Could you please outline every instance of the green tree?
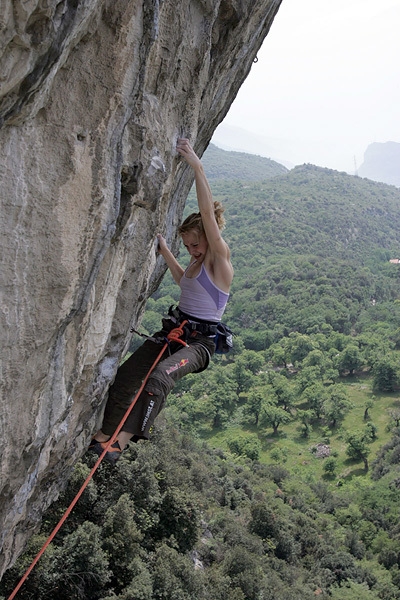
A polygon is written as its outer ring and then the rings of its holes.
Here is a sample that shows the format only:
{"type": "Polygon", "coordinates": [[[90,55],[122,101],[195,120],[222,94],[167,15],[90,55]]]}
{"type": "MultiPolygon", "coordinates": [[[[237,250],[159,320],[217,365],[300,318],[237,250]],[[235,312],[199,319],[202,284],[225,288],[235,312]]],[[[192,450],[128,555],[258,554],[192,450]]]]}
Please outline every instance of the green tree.
{"type": "MultiPolygon", "coordinates": [[[[230,369],[212,365],[203,373],[199,376],[194,375],[190,375],[182,380],[176,388],[176,393],[180,394],[184,391],[189,391],[196,402],[200,401],[201,405],[199,409],[195,408],[193,410],[202,414],[207,415],[207,419],[211,426],[215,428],[223,427],[235,411],[238,403],[237,388],[230,369]]],[[[188,408],[188,415],[192,412],[188,408]]]]}
{"type": "Polygon", "coordinates": [[[262,353],[251,350],[244,350],[241,354],[240,358],[234,362],[240,362],[244,364],[246,369],[248,369],[254,375],[256,375],[264,365],[264,361],[262,353]]]}
{"type": "Polygon", "coordinates": [[[363,359],[358,345],[354,344],[348,344],[340,354],[337,358],[337,366],[341,374],[348,370],[350,375],[353,375],[355,370],[357,370],[361,367],[363,363],[363,359]]]}
{"type": "MultiPolygon", "coordinates": [[[[332,366],[329,357],[320,349],[315,348],[309,352],[302,362],[302,367],[311,366],[319,366],[322,372],[323,371],[332,366]]],[[[314,343],[315,343],[314,337],[313,339],[314,343]]]]}
{"type": "Polygon", "coordinates": [[[251,519],[249,523],[249,530],[265,540],[268,538],[273,538],[278,532],[280,525],[280,520],[278,512],[273,507],[266,503],[257,501],[251,507],[251,519]]]}
{"type": "Polygon", "coordinates": [[[328,401],[329,397],[328,389],[324,386],[322,382],[315,382],[305,389],[304,390],[301,396],[302,400],[308,404],[309,408],[315,415],[316,419],[321,419],[324,413],[324,404],[328,401]]]}
{"type": "Polygon", "coordinates": [[[334,582],[340,585],[350,579],[355,580],[359,577],[359,570],[352,556],[346,552],[340,551],[336,552],[332,549],[321,558],[321,567],[330,571],[334,582]]]}
{"type": "Polygon", "coordinates": [[[328,387],[327,393],[328,397],[324,405],[324,415],[329,422],[331,427],[336,427],[338,423],[342,421],[347,412],[351,409],[352,403],[349,399],[345,386],[338,384],[328,387]]]}
{"type": "Polygon", "coordinates": [[[268,375],[268,379],[273,395],[276,400],[277,404],[282,406],[284,410],[288,411],[292,405],[294,401],[295,397],[294,391],[292,386],[288,381],[287,377],[279,373],[269,372],[268,375]]]}
{"type": "Polygon", "coordinates": [[[365,364],[371,368],[385,356],[388,350],[388,344],[385,339],[381,339],[383,337],[375,332],[372,331],[358,335],[357,340],[360,350],[364,358],[365,364]]]}
{"type": "Polygon", "coordinates": [[[260,596],[260,592],[263,578],[261,568],[255,554],[250,552],[244,546],[237,546],[228,550],[225,554],[222,564],[222,572],[230,578],[231,582],[231,588],[235,593],[233,597],[229,594],[228,598],[235,597],[237,600],[250,598],[255,599],[260,596]],[[238,589],[242,591],[243,595],[241,596],[237,594],[238,589]]]}
{"type": "Polygon", "coordinates": [[[230,451],[240,456],[242,455],[252,460],[258,460],[261,452],[261,444],[257,436],[249,434],[245,436],[239,436],[233,439],[228,441],[228,446],[230,451]]]}
{"type": "Polygon", "coordinates": [[[173,548],[169,547],[165,544],[161,544],[157,549],[152,559],[153,573],[153,594],[152,598],[166,600],[191,600],[200,597],[202,586],[201,581],[193,567],[191,559],[187,556],[180,554],[173,548]]]}
{"type": "Polygon", "coordinates": [[[249,390],[253,382],[254,374],[250,368],[247,360],[242,358],[242,356],[238,356],[232,368],[234,380],[236,383],[236,394],[238,395],[249,390]]]}
{"type": "Polygon", "coordinates": [[[324,473],[330,476],[333,476],[337,468],[337,462],[335,458],[331,457],[328,457],[324,462],[323,467],[324,473]]]}
{"type": "Polygon", "coordinates": [[[246,402],[243,408],[243,415],[246,422],[251,421],[257,426],[259,421],[259,417],[261,412],[265,396],[265,391],[259,388],[255,388],[248,391],[246,402]]]}
{"type": "Polygon", "coordinates": [[[283,366],[287,369],[288,357],[288,351],[283,342],[286,338],[281,339],[281,343],[275,344],[271,347],[269,353],[268,353],[271,358],[272,363],[277,366],[283,366]]]}
{"type": "Polygon", "coordinates": [[[369,417],[369,410],[373,408],[374,404],[374,399],[375,397],[371,398],[368,398],[365,403],[364,418],[363,416],[364,420],[367,420],[369,417]]]}
{"type": "Polygon", "coordinates": [[[359,432],[349,433],[346,437],[346,444],[347,442],[346,454],[352,459],[356,461],[363,461],[364,465],[365,471],[368,471],[369,467],[368,461],[368,457],[371,451],[370,444],[372,440],[369,431],[357,431],[359,432]]]}
{"type": "Polygon", "coordinates": [[[299,427],[302,437],[307,438],[309,437],[312,431],[312,421],[314,417],[314,414],[312,410],[297,410],[296,416],[301,421],[301,426],[299,427]]]}
{"type": "Polygon", "coordinates": [[[46,573],[46,579],[53,582],[53,593],[61,600],[67,600],[82,597],[95,600],[104,592],[111,577],[107,553],[101,547],[101,528],[90,522],[86,521],[73,532],[65,537],[63,544],[54,550],[51,573],[46,573]]]}
{"type": "Polygon", "coordinates": [[[275,435],[277,434],[279,426],[289,423],[291,420],[291,416],[283,409],[273,404],[264,404],[260,417],[260,425],[268,427],[272,427],[275,435]]]}
{"type": "MultiPolygon", "coordinates": [[[[138,556],[134,556],[131,560],[129,567],[130,583],[116,596],[114,591],[108,596],[100,598],[102,600],[132,600],[133,598],[136,600],[153,600],[153,579],[152,574],[143,560],[138,556]]],[[[152,565],[149,563],[150,569],[152,565]]]]}
{"type": "Polygon", "coordinates": [[[309,336],[302,334],[297,333],[293,333],[289,335],[289,341],[288,339],[289,346],[290,356],[292,364],[298,364],[302,362],[305,358],[314,348],[314,344],[312,340],[309,336]]]}
{"type": "Polygon", "coordinates": [[[365,428],[366,435],[370,437],[371,440],[375,440],[377,437],[378,428],[377,427],[374,423],[370,422],[368,422],[365,428]]]}
{"type": "Polygon", "coordinates": [[[276,447],[272,449],[270,453],[270,457],[277,463],[286,463],[287,461],[288,455],[288,451],[286,447],[276,447]]]}
{"type": "Polygon", "coordinates": [[[315,366],[307,366],[301,369],[298,374],[296,378],[296,384],[299,394],[302,394],[307,388],[320,382],[322,385],[321,376],[321,370],[319,367],[314,365],[315,366]]]}
{"type": "Polygon", "coordinates": [[[374,390],[385,392],[385,391],[390,392],[394,391],[399,384],[400,380],[400,370],[398,358],[398,354],[390,353],[383,357],[374,364],[373,369],[373,384],[374,390]]]}
{"type": "Polygon", "coordinates": [[[197,540],[199,521],[200,516],[194,500],[189,493],[171,485],[166,490],[159,508],[159,517],[151,532],[153,538],[161,540],[173,538],[176,542],[176,546],[179,551],[184,552],[191,549],[197,540]]]}
{"type": "Polygon", "coordinates": [[[113,574],[112,581],[116,589],[121,589],[131,581],[133,574],[131,569],[132,563],[132,557],[140,552],[140,544],[144,536],[138,529],[135,519],[135,507],[133,502],[127,493],[120,495],[116,504],[109,507],[106,512],[102,529],[103,547],[109,558],[109,566],[113,574]],[[116,548],[119,552],[114,552],[116,548]]]}
{"type": "Polygon", "coordinates": [[[394,408],[388,410],[388,413],[393,421],[396,428],[400,427],[400,408],[394,408]]]}

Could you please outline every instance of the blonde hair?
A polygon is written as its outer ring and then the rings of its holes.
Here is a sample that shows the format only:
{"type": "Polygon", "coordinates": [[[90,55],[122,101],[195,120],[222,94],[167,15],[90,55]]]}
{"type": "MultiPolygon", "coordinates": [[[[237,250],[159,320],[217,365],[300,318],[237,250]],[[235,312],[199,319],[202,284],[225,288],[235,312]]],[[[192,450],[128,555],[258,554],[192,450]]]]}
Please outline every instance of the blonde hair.
{"type": "MultiPolygon", "coordinates": [[[[179,228],[178,231],[180,235],[184,234],[192,230],[196,230],[200,233],[204,233],[204,229],[202,220],[200,212],[190,214],[183,222],[179,228]]],[[[214,213],[216,221],[221,232],[225,226],[225,218],[223,217],[223,213],[225,209],[223,205],[218,201],[214,201],[214,213]]]]}

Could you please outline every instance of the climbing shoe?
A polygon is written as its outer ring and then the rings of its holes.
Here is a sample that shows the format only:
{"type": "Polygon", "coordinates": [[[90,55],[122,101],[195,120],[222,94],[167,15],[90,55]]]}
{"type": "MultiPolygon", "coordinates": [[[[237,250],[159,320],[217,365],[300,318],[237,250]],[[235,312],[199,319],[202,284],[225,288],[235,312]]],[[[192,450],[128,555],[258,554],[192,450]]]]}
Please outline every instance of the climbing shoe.
{"type": "MultiPolygon", "coordinates": [[[[110,447],[104,456],[103,460],[111,464],[115,464],[121,456],[122,451],[117,439],[110,447]]],[[[101,442],[93,438],[89,446],[89,450],[95,452],[99,456],[102,454],[108,443],[109,442],[101,442]]]]}

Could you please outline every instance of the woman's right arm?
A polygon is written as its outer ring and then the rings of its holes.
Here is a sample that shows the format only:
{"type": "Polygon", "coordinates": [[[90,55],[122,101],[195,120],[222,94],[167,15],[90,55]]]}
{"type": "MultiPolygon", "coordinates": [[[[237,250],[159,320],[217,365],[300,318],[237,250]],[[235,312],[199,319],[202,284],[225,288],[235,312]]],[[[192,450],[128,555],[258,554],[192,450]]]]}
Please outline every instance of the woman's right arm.
{"type": "Polygon", "coordinates": [[[168,247],[164,238],[161,234],[157,234],[158,244],[158,253],[162,255],[167,265],[170,270],[174,280],[179,286],[180,281],[184,273],[184,270],[178,262],[168,247]]]}
{"type": "Polygon", "coordinates": [[[188,139],[184,138],[179,138],[177,142],[177,151],[194,170],[197,199],[200,213],[205,234],[209,247],[210,261],[214,283],[219,287],[225,291],[229,291],[233,275],[233,268],[230,259],[230,251],[227,243],[223,240],[219,226],[215,217],[215,209],[211,189],[209,184],[201,161],[194,151],[188,139]]]}

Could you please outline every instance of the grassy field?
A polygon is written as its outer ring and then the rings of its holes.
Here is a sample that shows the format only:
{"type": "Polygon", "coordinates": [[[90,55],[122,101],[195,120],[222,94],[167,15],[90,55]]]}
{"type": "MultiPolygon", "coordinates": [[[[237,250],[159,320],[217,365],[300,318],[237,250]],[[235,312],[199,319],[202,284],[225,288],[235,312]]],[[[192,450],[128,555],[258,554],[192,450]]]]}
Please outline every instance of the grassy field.
{"type": "MultiPolygon", "coordinates": [[[[308,438],[303,437],[299,429],[299,421],[294,420],[287,425],[280,427],[276,436],[271,430],[252,427],[244,428],[237,419],[228,428],[206,435],[209,445],[229,451],[229,441],[239,438],[257,436],[261,443],[262,449],[259,460],[265,464],[281,464],[290,472],[308,481],[322,478],[336,486],[339,480],[347,480],[366,475],[363,462],[351,461],[346,454],[345,434],[364,429],[368,421],[377,427],[377,437],[370,446],[369,464],[371,464],[380,448],[390,440],[391,434],[388,426],[392,420],[388,411],[392,409],[400,409],[400,399],[398,394],[392,393],[374,395],[372,391],[372,379],[367,376],[355,376],[343,380],[353,406],[344,419],[342,424],[333,430],[314,424],[311,432],[308,438]],[[317,444],[326,444],[337,462],[336,470],[333,476],[326,475],[323,469],[325,458],[318,458],[312,450],[317,444]],[[375,402],[368,412],[368,418],[364,419],[366,402],[371,399],[375,402]]],[[[238,461],[245,460],[238,456],[238,461]]]]}

